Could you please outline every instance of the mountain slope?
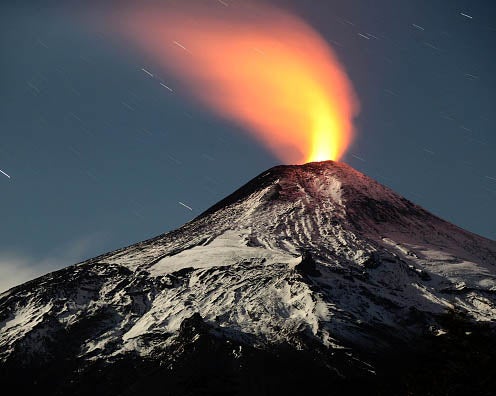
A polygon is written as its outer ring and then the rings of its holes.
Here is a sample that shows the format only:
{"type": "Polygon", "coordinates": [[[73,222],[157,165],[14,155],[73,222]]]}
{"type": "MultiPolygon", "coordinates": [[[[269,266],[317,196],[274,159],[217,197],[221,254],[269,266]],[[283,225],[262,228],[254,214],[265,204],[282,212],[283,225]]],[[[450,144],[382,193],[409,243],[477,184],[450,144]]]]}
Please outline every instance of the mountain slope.
{"type": "MultiPolygon", "coordinates": [[[[454,368],[447,377],[469,368],[469,362],[463,361],[467,346],[492,363],[496,314],[496,243],[463,230],[436,217],[345,164],[328,161],[297,166],[279,166],[266,171],[180,229],[58,271],[12,289],[0,296],[0,358],[9,378],[15,381],[23,370],[32,370],[32,379],[19,381],[31,390],[43,385],[61,394],[84,389],[97,378],[104,382],[90,390],[110,394],[133,394],[133,386],[156,388],[156,382],[167,378],[169,394],[210,394],[221,390],[231,394],[270,393],[270,389],[297,391],[302,384],[292,381],[292,369],[316,379],[312,389],[330,385],[349,390],[351,385],[388,394],[388,386],[377,380],[393,372],[399,355],[408,354],[412,371],[419,361],[441,361],[447,351],[454,354],[449,359],[454,368]],[[260,369],[269,361],[278,367],[270,381],[260,369]],[[136,382],[125,378],[129,372],[140,373],[136,382]],[[194,387],[188,379],[205,372],[194,387]],[[259,383],[262,389],[252,389],[253,383],[259,383]],[[195,374],[187,367],[198,365],[195,374]]],[[[484,387],[479,377],[485,373],[483,365],[467,383],[484,387]]],[[[396,395],[406,391],[397,387],[412,383],[403,379],[390,391],[396,395]]],[[[436,383],[430,387],[444,392],[446,385],[436,383]]],[[[416,375],[429,383],[429,373],[416,375]]]]}

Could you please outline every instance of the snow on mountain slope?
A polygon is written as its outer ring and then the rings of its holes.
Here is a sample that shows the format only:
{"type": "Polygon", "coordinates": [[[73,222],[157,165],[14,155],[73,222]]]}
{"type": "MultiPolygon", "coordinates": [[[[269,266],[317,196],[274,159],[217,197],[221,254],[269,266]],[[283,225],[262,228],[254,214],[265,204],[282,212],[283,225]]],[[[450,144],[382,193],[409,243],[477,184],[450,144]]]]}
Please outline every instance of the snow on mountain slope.
{"type": "Polygon", "coordinates": [[[151,358],[174,343],[185,320],[198,313],[216,336],[258,349],[286,343],[302,349],[301,336],[326,348],[345,349],[357,346],[368,351],[386,348],[399,340],[408,340],[427,332],[437,335],[445,332],[440,316],[447,312],[459,312],[474,322],[490,324],[496,322],[496,242],[474,235],[436,217],[345,164],[328,161],[297,166],[278,166],[263,173],[189,223],[174,231],[58,271],[12,289],[0,296],[0,360],[4,362],[44,360],[62,353],[55,345],[65,343],[63,355],[86,361],[110,362],[131,354],[151,358]]]}

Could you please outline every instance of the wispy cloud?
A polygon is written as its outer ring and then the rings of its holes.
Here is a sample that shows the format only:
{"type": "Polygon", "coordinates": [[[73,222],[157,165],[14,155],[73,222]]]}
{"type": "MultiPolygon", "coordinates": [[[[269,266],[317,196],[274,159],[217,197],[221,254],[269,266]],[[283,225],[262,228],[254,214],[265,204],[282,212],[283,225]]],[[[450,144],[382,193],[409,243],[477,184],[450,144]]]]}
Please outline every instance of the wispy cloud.
{"type": "Polygon", "coordinates": [[[101,235],[92,235],[74,240],[61,247],[56,249],[50,254],[42,258],[35,258],[21,252],[14,251],[0,252],[0,293],[1,293],[15,286],[23,283],[50,272],[66,267],[86,259],[102,246],[102,240],[101,235]]]}

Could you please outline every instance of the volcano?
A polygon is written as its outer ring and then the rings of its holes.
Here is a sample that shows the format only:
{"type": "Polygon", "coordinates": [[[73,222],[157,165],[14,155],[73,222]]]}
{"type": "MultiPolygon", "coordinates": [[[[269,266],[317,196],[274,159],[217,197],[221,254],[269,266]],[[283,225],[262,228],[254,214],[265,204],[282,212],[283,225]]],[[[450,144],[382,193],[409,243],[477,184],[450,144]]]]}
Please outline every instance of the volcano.
{"type": "Polygon", "coordinates": [[[495,392],[496,342],[496,242],[465,231],[437,217],[343,163],[328,161],[295,166],[277,166],[263,173],[179,229],[57,271],[21,285],[0,295],[0,378],[2,385],[25,391],[56,395],[140,395],[148,392],[159,395],[299,395],[314,392],[324,395],[374,394],[389,395],[486,395],[495,392]]]}

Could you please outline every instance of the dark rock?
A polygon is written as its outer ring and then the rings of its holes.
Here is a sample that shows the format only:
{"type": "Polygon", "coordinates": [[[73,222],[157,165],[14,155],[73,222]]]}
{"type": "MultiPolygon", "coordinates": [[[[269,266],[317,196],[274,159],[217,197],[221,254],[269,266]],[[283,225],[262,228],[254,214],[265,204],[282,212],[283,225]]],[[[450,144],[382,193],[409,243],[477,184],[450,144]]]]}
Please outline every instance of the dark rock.
{"type": "Polygon", "coordinates": [[[420,270],[419,275],[422,280],[429,281],[431,280],[431,276],[425,271],[424,270],[420,270]]]}
{"type": "Polygon", "coordinates": [[[209,333],[209,326],[205,323],[203,319],[199,313],[194,313],[191,317],[184,319],[180,326],[179,331],[179,336],[183,338],[192,339],[196,335],[203,335],[209,333]]]}
{"type": "Polygon", "coordinates": [[[374,269],[379,267],[381,263],[381,258],[378,252],[373,252],[372,253],[366,260],[363,264],[364,267],[368,269],[374,269]]]}
{"type": "Polygon", "coordinates": [[[318,271],[316,267],[316,263],[312,256],[310,252],[306,251],[302,251],[302,259],[300,263],[295,266],[295,270],[300,273],[304,275],[312,276],[316,277],[321,275],[320,271],[318,271]]]}
{"type": "Polygon", "coordinates": [[[421,279],[425,281],[429,281],[431,280],[431,276],[424,270],[416,268],[412,265],[408,265],[408,269],[416,273],[421,279]]]}

